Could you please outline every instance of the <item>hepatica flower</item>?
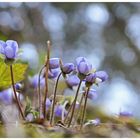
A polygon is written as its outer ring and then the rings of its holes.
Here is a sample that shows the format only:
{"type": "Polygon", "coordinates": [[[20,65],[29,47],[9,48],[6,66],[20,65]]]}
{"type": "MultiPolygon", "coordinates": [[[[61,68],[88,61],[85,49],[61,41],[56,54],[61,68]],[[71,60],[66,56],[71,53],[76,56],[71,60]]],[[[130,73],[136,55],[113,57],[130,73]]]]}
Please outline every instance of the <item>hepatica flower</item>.
{"type": "MultiPolygon", "coordinates": [[[[62,112],[64,108],[63,105],[57,105],[55,109],[55,116],[60,117],[62,116],[62,112]]],[[[68,111],[64,110],[64,116],[68,113],[66,112],[68,111]]]]}
{"type": "Polygon", "coordinates": [[[76,65],[77,65],[81,62],[87,62],[87,59],[83,57],[80,57],[76,58],[76,65]]]}
{"type": "Polygon", "coordinates": [[[50,99],[47,98],[46,101],[46,109],[47,111],[50,107],[52,103],[50,100],[50,99]]]}
{"type": "Polygon", "coordinates": [[[96,74],[94,73],[92,73],[86,76],[86,82],[93,84],[94,83],[96,78],[96,74]]]}
{"type": "Polygon", "coordinates": [[[67,63],[63,65],[61,69],[63,70],[61,71],[65,74],[68,74],[72,72],[75,68],[73,63],[67,63]]]}
{"type": "Polygon", "coordinates": [[[29,113],[26,117],[26,121],[31,122],[34,120],[34,117],[32,113],[29,113]]]}
{"type": "Polygon", "coordinates": [[[21,85],[23,84],[17,83],[15,85],[16,90],[21,90],[23,86],[21,85]]]}
{"type": "MultiPolygon", "coordinates": [[[[5,104],[12,104],[13,100],[14,98],[15,100],[14,94],[13,96],[13,91],[10,87],[9,89],[4,90],[0,92],[0,101],[1,101],[5,104]]],[[[21,93],[21,96],[20,93],[17,92],[16,91],[18,98],[20,94],[20,99],[21,100],[23,100],[23,96],[21,93]]]]}
{"type": "Polygon", "coordinates": [[[49,79],[53,79],[57,77],[60,71],[59,69],[50,69],[48,72],[48,77],[49,79]]]}
{"type": "MultiPolygon", "coordinates": [[[[35,75],[31,78],[30,79],[31,85],[35,88],[39,87],[38,86],[39,75],[37,74],[35,75]]],[[[45,79],[41,74],[40,79],[40,86],[43,87],[45,86],[45,79]]]]}
{"type": "Polygon", "coordinates": [[[95,73],[97,78],[101,79],[102,82],[106,81],[108,78],[108,74],[104,71],[98,71],[95,73]]]}
{"type": "Polygon", "coordinates": [[[132,112],[122,111],[124,112],[120,112],[119,115],[119,116],[124,117],[132,117],[133,115],[133,113],[132,112]]]}
{"type": "Polygon", "coordinates": [[[99,118],[97,118],[93,120],[90,120],[90,124],[97,126],[98,125],[101,123],[99,118]]]}
{"type": "Polygon", "coordinates": [[[18,51],[18,45],[16,41],[12,40],[8,40],[5,42],[0,40],[0,53],[4,55],[6,59],[15,59],[17,57],[18,51]]]}
{"type": "Polygon", "coordinates": [[[59,61],[61,60],[58,58],[51,58],[49,62],[49,67],[50,69],[54,69],[59,68],[60,64],[59,61]]]}
{"type": "Polygon", "coordinates": [[[94,89],[90,89],[88,93],[88,98],[92,100],[96,99],[97,97],[97,91],[94,89]]]}
{"type": "Polygon", "coordinates": [[[87,75],[92,69],[92,65],[88,62],[86,58],[82,57],[78,57],[76,60],[77,69],[80,74],[87,75]]]}
{"type": "Polygon", "coordinates": [[[5,104],[11,104],[13,100],[13,96],[12,91],[9,87],[9,89],[4,90],[0,92],[0,100],[5,104]]]}
{"type": "Polygon", "coordinates": [[[80,83],[80,79],[78,78],[79,77],[75,75],[71,75],[66,78],[66,83],[69,84],[67,85],[71,87],[76,86],[80,83]]]}

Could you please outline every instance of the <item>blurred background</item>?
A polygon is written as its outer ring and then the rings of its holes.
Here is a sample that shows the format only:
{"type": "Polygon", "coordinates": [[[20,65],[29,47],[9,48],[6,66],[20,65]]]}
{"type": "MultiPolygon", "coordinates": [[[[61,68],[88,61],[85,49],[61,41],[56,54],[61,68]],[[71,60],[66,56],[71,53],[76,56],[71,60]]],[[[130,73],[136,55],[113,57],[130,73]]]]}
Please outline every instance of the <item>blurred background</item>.
{"type": "Polygon", "coordinates": [[[89,60],[97,70],[105,70],[109,75],[109,80],[98,87],[95,87],[99,95],[98,99],[92,102],[95,105],[99,106],[106,113],[110,115],[115,115],[122,111],[132,112],[136,118],[140,117],[140,77],[140,3],[0,3],[0,39],[5,40],[10,39],[17,40],[20,45],[20,48],[24,48],[21,58],[28,61],[31,69],[37,72],[40,68],[43,62],[46,51],[46,41],[51,39],[52,45],[51,57],[61,57],[64,62],[74,62],[76,57],[81,56],[88,58],[89,60]]]}

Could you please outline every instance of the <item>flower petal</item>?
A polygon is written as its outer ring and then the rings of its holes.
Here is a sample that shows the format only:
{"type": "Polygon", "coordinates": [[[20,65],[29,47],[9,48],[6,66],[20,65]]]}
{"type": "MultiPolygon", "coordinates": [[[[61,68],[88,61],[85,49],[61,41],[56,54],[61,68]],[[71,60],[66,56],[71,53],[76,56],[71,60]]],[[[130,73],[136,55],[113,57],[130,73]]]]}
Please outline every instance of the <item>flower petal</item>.
{"type": "Polygon", "coordinates": [[[4,41],[0,40],[0,53],[3,54],[4,54],[4,48],[6,47],[6,43],[4,41]]]}
{"type": "Polygon", "coordinates": [[[7,40],[6,43],[8,47],[9,45],[12,49],[13,48],[14,52],[15,50],[15,55],[18,51],[18,45],[16,41],[12,40],[7,40]]]}
{"type": "Polygon", "coordinates": [[[10,59],[14,59],[15,57],[15,52],[10,46],[6,46],[5,50],[4,51],[5,56],[10,59]]]}
{"type": "Polygon", "coordinates": [[[50,64],[49,67],[50,69],[54,69],[59,67],[59,60],[61,59],[57,58],[51,58],[49,64],[50,64]]]}

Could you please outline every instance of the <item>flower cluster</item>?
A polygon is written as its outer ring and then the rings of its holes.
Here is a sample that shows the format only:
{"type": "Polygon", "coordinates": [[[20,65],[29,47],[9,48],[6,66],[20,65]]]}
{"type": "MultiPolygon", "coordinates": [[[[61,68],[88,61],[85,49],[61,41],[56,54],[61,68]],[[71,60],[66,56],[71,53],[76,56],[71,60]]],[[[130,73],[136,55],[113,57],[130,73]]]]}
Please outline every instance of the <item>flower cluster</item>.
{"type": "MultiPolygon", "coordinates": [[[[82,126],[84,121],[87,102],[87,99],[93,100],[97,98],[98,95],[96,90],[92,88],[92,85],[97,85],[100,83],[105,82],[108,78],[108,74],[104,71],[93,71],[93,67],[92,65],[86,58],[82,57],[78,57],[77,59],[76,57],[75,63],[67,63],[63,64],[62,60],[59,58],[48,58],[47,64],[44,65],[44,66],[39,73],[30,78],[29,79],[31,85],[39,94],[38,93],[39,101],[39,108],[36,108],[36,110],[31,112],[32,109],[28,109],[28,114],[26,111],[26,120],[30,121],[34,119],[34,115],[38,114],[38,109],[40,113],[38,117],[41,118],[42,114],[42,105],[45,106],[46,111],[50,111],[50,125],[53,125],[54,119],[56,117],[61,117],[63,122],[64,121],[69,120],[68,125],[68,127],[70,127],[72,122],[77,119],[72,118],[79,115],[74,113],[76,113],[75,109],[81,111],[81,107],[84,106],[83,108],[81,124],[80,125],[82,126]],[[70,106],[67,111],[66,105],[63,100],[63,102],[59,102],[56,100],[58,83],[59,83],[60,76],[63,76],[63,78],[68,87],[68,88],[73,89],[73,87],[77,86],[77,88],[76,93],[70,106]],[[53,95],[53,99],[48,96],[44,102],[46,103],[42,103],[43,90],[40,91],[40,88],[44,89],[47,84],[44,82],[48,81],[45,78],[46,70],[47,70],[48,78],[54,80],[55,82],[53,95]],[[85,90],[83,92],[81,100],[79,101],[78,97],[79,95],[79,91],[82,85],[85,90]],[[46,65],[48,66],[48,71],[46,66],[46,65]],[[83,103],[82,105],[83,101],[84,99],[84,105],[83,103]]],[[[6,90],[0,92],[0,100],[7,104],[12,103],[14,99],[16,101],[22,116],[24,117],[19,101],[23,99],[21,95],[20,97],[18,91],[19,91],[24,87],[19,83],[15,84],[13,74],[12,68],[12,64],[10,62],[10,66],[12,83],[13,90],[10,88],[6,90]],[[13,96],[13,92],[14,94],[16,96],[13,96]]],[[[4,41],[0,41],[0,54],[4,55],[5,62],[8,61],[15,61],[15,60],[18,56],[18,46],[17,42],[12,40],[9,40],[5,42],[4,41]]],[[[99,121],[101,120],[97,119],[96,120],[92,120],[91,124],[97,125],[101,122],[99,121]]],[[[65,99],[65,103],[69,102],[69,101],[65,99]]],[[[46,119],[44,114],[44,119],[46,119]]]]}

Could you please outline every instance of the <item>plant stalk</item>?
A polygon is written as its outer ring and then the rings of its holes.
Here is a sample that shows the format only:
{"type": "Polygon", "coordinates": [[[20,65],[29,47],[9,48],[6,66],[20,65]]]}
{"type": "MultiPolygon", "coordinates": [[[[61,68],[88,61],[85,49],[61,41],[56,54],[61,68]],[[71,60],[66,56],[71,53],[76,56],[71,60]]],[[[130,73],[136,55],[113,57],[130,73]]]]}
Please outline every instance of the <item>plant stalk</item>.
{"type": "Polygon", "coordinates": [[[47,41],[47,58],[45,66],[46,66],[45,80],[45,86],[46,84],[45,88],[46,86],[45,91],[45,95],[44,99],[43,108],[44,120],[46,117],[46,101],[48,94],[48,74],[49,66],[50,52],[51,44],[50,46],[50,41],[47,41]]]}
{"type": "Polygon", "coordinates": [[[75,123],[77,121],[81,113],[80,111],[81,111],[83,99],[84,99],[84,95],[83,93],[80,101],[79,106],[79,108],[76,116],[75,123]]]}
{"type": "Polygon", "coordinates": [[[85,100],[84,105],[82,116],[80,128],[80,131],[82,129],[84,122],[86,109],[87,103],[88,95],[90,88],[89,86],[86,92],[85,100]]]}
{"type": "Polygon", "coordinates": [[[73,101],[68,110],[68,112],[64,120],[64,124],[65,124],[69,115],[74,103],[74,101],[73,101]]]}
{"type": "Polygon", "coordinates": [[[72,112],[68,126],[69,127],[70,127],[74,114],[74,113],[76,102],[80,88],[82,81],[81,79],[80,82],[78,86],[77,91],[75,96],[74,103],[72,108],[72,112]]]}
{"type": "Polygon", "coordinates": [[[40,77],[43,70],[46,66],[47,65],[43,65],[43,66],[40,71],[39,73],[38,86],[38,92],[39,98],[38,96],[39,106],[39,118],[41,118],[42,112],[42,95],[40,91],[40,77]]]}
{"type": "Polygon", "coordinates": [[[13,69],[12,65],[10,65],[10,70],[11,76],[12,86],[14,93],[16,102],[20,112],[23,119],[25,120],[24,114],[21,107],[20,103],[17,96],[14,82],[14,78],[13,69]]]}
{"type": "Polygon", "coordinates": [[[54,95],[53,93],[54,96],[53,101],[51,115],[50,120],[50,124],[52,127],[54,115],[55,102],[56,98],[56,93],[58,85],[59,80],[62,73],[62,71],[58,76],[56,82],[54,90],[54,95]]]}

